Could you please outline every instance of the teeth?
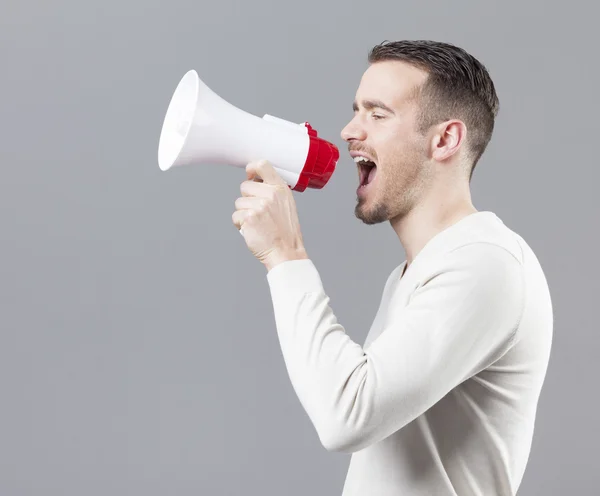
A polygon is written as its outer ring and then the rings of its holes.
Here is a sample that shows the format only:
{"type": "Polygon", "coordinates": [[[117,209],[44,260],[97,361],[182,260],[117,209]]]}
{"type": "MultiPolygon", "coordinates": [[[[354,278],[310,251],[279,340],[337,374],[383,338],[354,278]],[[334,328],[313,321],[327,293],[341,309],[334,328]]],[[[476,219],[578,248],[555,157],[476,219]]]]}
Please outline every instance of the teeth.
{"type": "Polygon", "coordinates": [[[370,161],[366,158],[361,156],[356,156],[358,157],[354,157],[354,158],[355,163],[358,163],[362,161],[366,162],[370,161]]]}

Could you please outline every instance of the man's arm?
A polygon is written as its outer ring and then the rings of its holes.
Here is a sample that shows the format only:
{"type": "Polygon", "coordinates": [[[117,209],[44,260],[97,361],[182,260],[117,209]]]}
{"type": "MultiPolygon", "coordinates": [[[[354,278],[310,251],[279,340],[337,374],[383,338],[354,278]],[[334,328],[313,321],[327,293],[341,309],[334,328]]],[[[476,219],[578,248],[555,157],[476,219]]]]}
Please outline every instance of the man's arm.
{"type": "Polygon", "coordinates": [[[366,351],[348,336],[331,309],[318,272],[310,259],[293,260],[276,265],[267,273],[273,304],[277,331],[286,367],[294,390],[312,422],[323,445],[330,451],[354,452],[380,441],[407,424],[428,409],[456,386],[492,363],[505,353],[513,343],[522,311],[524,289],[521,263],[503,248],[489,243],[473,243],[454,250],[431,270],[429,277],[412,295],[405,309],[388,309],[390,318],[381,334],[366,351]]]}

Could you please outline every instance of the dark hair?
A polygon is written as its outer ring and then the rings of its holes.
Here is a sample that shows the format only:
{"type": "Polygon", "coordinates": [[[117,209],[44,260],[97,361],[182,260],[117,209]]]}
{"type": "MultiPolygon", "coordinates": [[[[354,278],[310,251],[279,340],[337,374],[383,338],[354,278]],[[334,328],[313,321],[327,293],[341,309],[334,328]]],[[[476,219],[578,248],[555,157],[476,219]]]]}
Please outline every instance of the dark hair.
{"type": "Polygon", "coordinates": [[[468,129],[467,142],[471,157],[470,181],[475,167],[490,141],[494,126],[494,121],[499,109],[499,102],[494,85],[484,65],[463,49],[448,43],[425,40],[403,40],[394,42],[386,41],[372,48],[368,57],[369,63],[391,60],[403,61],[426,71],[429,75],[426,81],[417,91],[416,96],[419,100],[421,111],[419,122],[419,129],[422,133],[431,126],[448,119],[456,118],[462,120],[468,129]]]}

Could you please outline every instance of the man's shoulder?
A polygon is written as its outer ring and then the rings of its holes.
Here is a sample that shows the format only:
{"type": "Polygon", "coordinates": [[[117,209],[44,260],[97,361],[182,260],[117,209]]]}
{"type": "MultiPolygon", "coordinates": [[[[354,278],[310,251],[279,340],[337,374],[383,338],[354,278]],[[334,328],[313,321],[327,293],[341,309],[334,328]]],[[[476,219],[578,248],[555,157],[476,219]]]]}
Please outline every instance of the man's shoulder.
{"type": "Polygon", "coordinates": [[[448,255],[460,256],[463,255],[467,257],[474,253],[479,254],[483,257],[489,256],[493,257],[499,250],[503,250],[509,254],[521,264],[524,262],[523,247],[524,240],[515,232],[503,223],[499,218],[494,216],[493,221],[487,222],[481,222],[473,226],[466,226],[462,233],[459,232],[455,237],[448,242],[446,249],[446,253],[440,253],[441,256],[448,255]]]}
{"type": "Polygon", "coordinates": [[[442,274],[455,275],[463,280],[468,285],[469,280],[483,279],[492,282],[499,277],[503,279],[508,275],[518,284],[522,276],[524,261],[523,249],[520,244],[512,239],[502,238],[494,239],[490,237],[478,239],[466,239],[449,246],[445,249],[424,258],[418,264],[414,264],[413,276],[418,284],[421,285],[442,274]]]}

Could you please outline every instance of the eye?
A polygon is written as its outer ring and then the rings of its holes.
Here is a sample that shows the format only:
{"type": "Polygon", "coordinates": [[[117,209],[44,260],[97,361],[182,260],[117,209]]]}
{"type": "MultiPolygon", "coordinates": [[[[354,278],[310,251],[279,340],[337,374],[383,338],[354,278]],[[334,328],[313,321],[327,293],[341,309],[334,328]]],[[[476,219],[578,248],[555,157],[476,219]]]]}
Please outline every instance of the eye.
{"type": "Polygon", "coordinates": [[[373,113],[372,118],[376,120],[383,119],[384,117],[384,116],[376,114],[374,114],[373,113]]]}

